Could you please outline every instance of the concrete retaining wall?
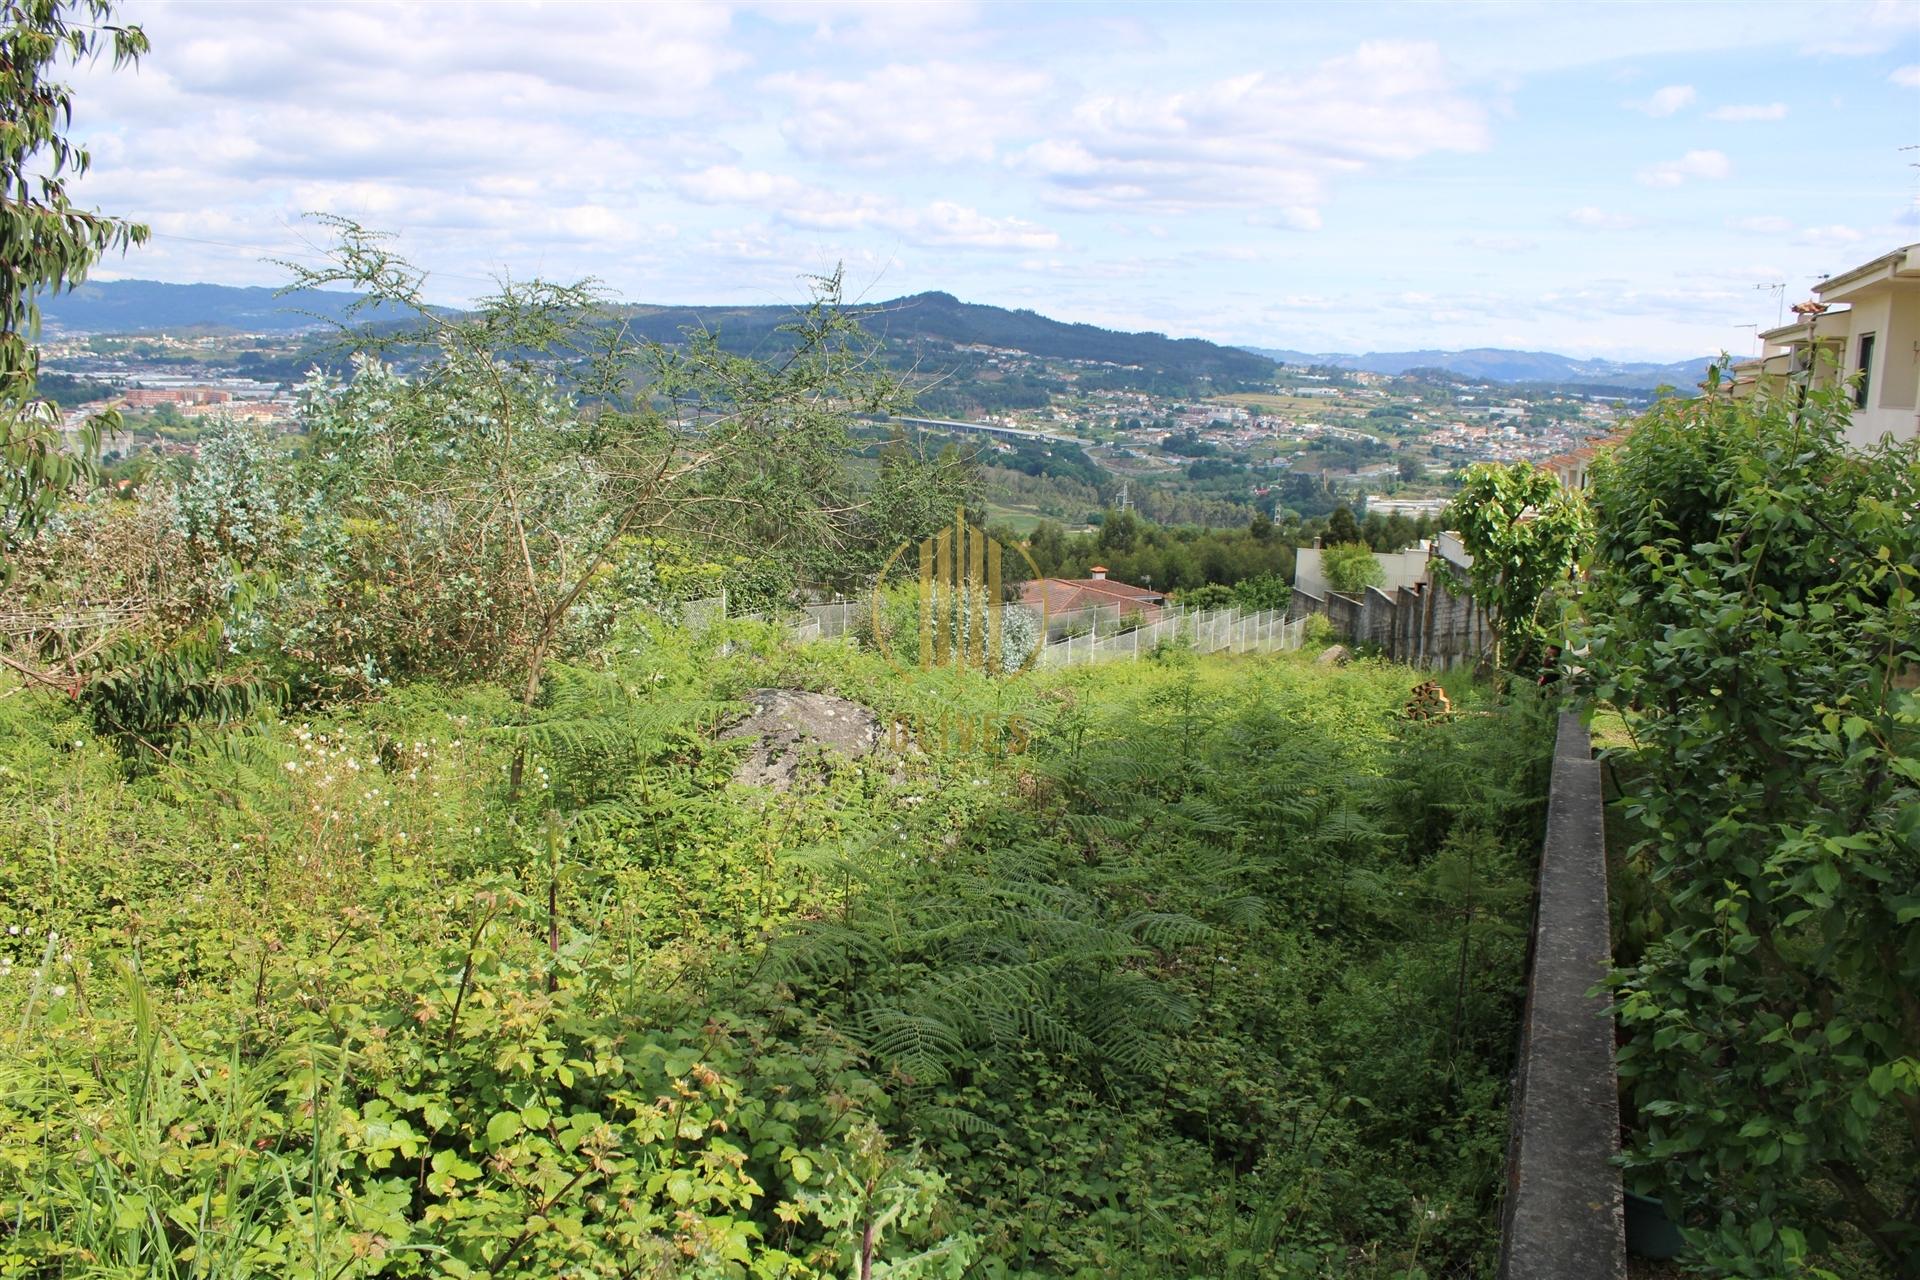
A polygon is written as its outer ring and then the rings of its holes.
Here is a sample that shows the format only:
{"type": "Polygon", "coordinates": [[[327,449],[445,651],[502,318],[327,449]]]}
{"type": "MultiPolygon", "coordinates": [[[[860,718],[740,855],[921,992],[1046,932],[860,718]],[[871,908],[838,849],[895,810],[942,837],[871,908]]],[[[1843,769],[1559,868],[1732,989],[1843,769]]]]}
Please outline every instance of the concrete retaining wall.
{"type": "Polygon", "coordinates": [[[1622,1280],[1626,1274],[1620,1170],[1610,1162],[1617,1150],[1619,1124],[1610,997],[1590,994],[1608,971],[1611,951],[1600,773],[1587,732],[1573,714],[1562,714],[1558,732],[1536,902],[1527,994],[1512,1102],[1506,1202],[1499,1275],[1504,1280],[1622,1280]]]}

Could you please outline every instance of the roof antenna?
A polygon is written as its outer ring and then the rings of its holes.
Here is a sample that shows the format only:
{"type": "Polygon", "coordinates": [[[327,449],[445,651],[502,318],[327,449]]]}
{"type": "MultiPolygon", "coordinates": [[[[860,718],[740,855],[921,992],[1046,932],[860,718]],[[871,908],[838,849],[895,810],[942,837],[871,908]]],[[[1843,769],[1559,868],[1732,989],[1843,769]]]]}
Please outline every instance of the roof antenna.
{"type": "Polygon", "coordinates": [[[1784,323],[1784,300],[1787,282],[1757,284],[1753,287],[1757,290],[1773,292],[1776,296],[1777,302],[1777,314],[1776,327],[1784,323]]]}

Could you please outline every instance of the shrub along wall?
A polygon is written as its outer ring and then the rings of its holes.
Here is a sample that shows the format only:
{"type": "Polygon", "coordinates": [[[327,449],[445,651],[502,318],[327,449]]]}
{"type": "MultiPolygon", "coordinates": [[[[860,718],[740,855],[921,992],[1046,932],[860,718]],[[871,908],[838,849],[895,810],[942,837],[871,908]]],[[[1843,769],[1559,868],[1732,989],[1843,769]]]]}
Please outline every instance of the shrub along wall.
{"type": "Polygon", "coordinates": [[[1627,1159],[1631,1187],[1666,1199],[1699,1263],[1719,1275],[1920,1274],[1920,779],[1920,708],[1905,674],[1920,656],[1920,471],[1914,443],[1853,453],[1843,439],[1851,399],[1845,390],[1732,402],[1722,394],[1660,406],[1594,475],[1598,541],[1588,602],[1590,658],[1598,698],[1622,709],[1630,736],[1624,816],[1639,837],[1628,870],[1647,908],[1628,924],[1617,998],[1629,1041],[1619,1054],[1635,1124],[1627,1159]]]}

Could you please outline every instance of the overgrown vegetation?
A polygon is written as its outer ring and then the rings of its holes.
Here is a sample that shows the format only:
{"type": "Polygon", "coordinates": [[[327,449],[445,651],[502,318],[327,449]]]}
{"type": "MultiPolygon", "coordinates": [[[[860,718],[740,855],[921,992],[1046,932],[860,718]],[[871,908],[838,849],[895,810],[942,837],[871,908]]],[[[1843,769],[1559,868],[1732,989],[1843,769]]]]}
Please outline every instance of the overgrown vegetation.
{"type": "Polygon", "coordinates": [[[1617,981],[1620,1019],[1630,1038],[1618,1055],[1635,1124],[1627,1161],[1632,1186],[1663,1196],[1710,1275],[1920,1275],[1920,777],[1920,717],[1912,677],[1920,652],[1920,527],[1914,520],[1920,473],[1913,442],[1850,453],[1844,442],[1851,389],[1785,389],[1735,401],[1711,378],[1704,399],[1664,402],[1594,474],[1598,538],[1586,605],[1594,695],[1622,710],[1632,742],[1614,761],[1629,790],[1620,812],[1635,834],[1627,885],[1643,907],[1627,920],[1617,981]]]}
{"type": "MultiPolygon", "coordinates": [[[[1549,717],[1457,681],[1450,719],[1402,718],[1410,671],[1159,651],[1139,664],[1042,675],[900,671],[855,642],[797,644],[778,622],[682,620],[682,604],[714,589],[770,614],[851,583],[977,495],[965,460],[891,440],[872,467],[854,466],[852,424],[899,399],[831,279],[748,357],[701,331],[674,347],[630,337],[588,284],[510,283],[463,315],[425,305],[420,274],[353,223],[328,220],[341,239],[332,265],[295,276],[360,292],[348,376],[310,379],[294,445],[231,426],[205,432],[190,466],[148,477],[128,499],[68,492],[81,467],[30,442],[7,474],[6,656],[0,713],[0,1276],[31,1280],[443,1277],[1424,1277],[1491,1273],[1528,877],[1541,815],[1549,717]],[[763,687],[838,692],[913,730],[870,756],[807,755],[787,791],[735,781],[747,744],[722,730],[763,687]]],[[[68,104],[39,71],[109,35],[124,59],[144,43],[107,25],[109,5],[10,4],[6,96],[38,110],[8,172],[40,150],[77,164],[52,127],[68,104]]],[[[1262,519],[1234,537],[1245,563],[1202,576],[1272,607],[1291,551],[1262,519]]],[[[69,282],[123,231],[71,211],[45,255],[34,284],[69,282]]],[[[1126,516],[1100,529],[1102,552],[1191,551],[1126,516]]],[[[18,302],[6,313],[7,371],[33,365],[18,302]]],[[[1143,351],[1218,361],[1217,350],[1145,336],[1143,351]]]]}
{"type": "MultiPolygon", "coordinates": [[[[969,479],[955,460],[892,447],[861,489],[845,431],[873,394],[860,331],[826,300],[800,312],[781,363],[764,367],[695,341],[687,354],[615,347],[583,366],[563,361],[592,302],[579,290],[517,285],[475,314],[372,335],[351,382],[314,381],[298,453],[240,428],[211,433],[192,467],[67,508],[26,546],[7,601],[30,626],[0,703],[1,850],[0,1274],[24,1277],[709,1276],[1466,1276],[1490,1269],[1527,881],[1544,783],[1545,718],[1519,703],[1423,725],[1398,719],[1411,672],[1161,654],[1125,668],[1014,677],[899,672],[853,643],[795,648],[777,623],[681,630],[676,602],[722,587],[776,610],[948,513],[969,479]],[[805,786],[774,796],[736,785],[719,724],[755,686],[837,690],[914,727],[915,752],[808,769],[805,786]]],[[[415,274],[346,223],[339,271],[391,304],[417,301],[415,274]]],[[[1151,546],[1158,532],[1119,517],[1100,531],[1112,551],[1151,546]]],[[[1286,549],[1260,524],[1239,535],[1259,562],[1286,549]]],[[[1242,581],[1269,608],[1282,585],[1266,573],[1242,581]]]]}
{"type": "Polygon", "coordinates": [[[25,694],[2,701],[6,921],[0,948],[0,1274],[23,1276],[726,1275],[918,1275],[1484,1275],[1490,1268],[1530,855],[1536,838],[1546,721],[1523,706],[1432,725],[1397,720],[1409,675],[1388,666],[1179,659],[1004,681],[945,672],[910,680],[846,644],[790,648],[777,629],[746,624],[701,637],[646,622],[585,665],[553,668],[530,726],[506,689],[411,686],[364,705],[199,734],[139,774],[61,698],[25,694]],[[922,725],[1024,722],[1020,754],[950,744],[901,761],[822,765],[814,783],[775,797],[737,788],[715,715],[748,687],[831,687],[922,725]],[[509,765],[524,747],[529,780],[516,797],[509,765]]]}

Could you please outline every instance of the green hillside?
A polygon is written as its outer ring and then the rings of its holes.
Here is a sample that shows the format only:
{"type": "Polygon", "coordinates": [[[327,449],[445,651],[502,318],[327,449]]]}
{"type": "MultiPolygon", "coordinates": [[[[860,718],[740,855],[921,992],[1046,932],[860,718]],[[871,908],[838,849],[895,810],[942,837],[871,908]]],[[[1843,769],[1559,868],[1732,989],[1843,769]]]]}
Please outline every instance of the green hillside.
{"type": "Polygon", "coordinates": [[[890,1274],[1052,1276],[1375,1274],[1352,1260],[1379,1257],[1441,1269],[1491,1267],[1545,723],[1518,711],[1427,726],[1394,719],[1417,674],[1388,666],[1318,667],[1299,659],[1168,659],[1015,679],[904,679],[875,656],[836,642],[793,648],[776,628],[737,623],[723,636],[641,626],[596,666],[557,675],[553,707],[528,740],[499,690],[418,686],[326,713],[258,719],[137,772],[61,697],[0,701],[0,841],[18,852],[1,870],[0,1013],[12,1050],[0,1063],[0,1257],[135,1259],[161,1249],[250,1257],[253,1274],[447,1275],[616,1274],[635,1260],[703,1275],[847,1276],[871,1225],[890,1274]],[[835,690],[915,727],[916,753],[814,766],[784,795],[729,781],[748,744],[715,736],[747,691],[768,685],[835,690]],[[533,742],[529,788],[516,799],[505,785],[517,741],[533,742]]]}

